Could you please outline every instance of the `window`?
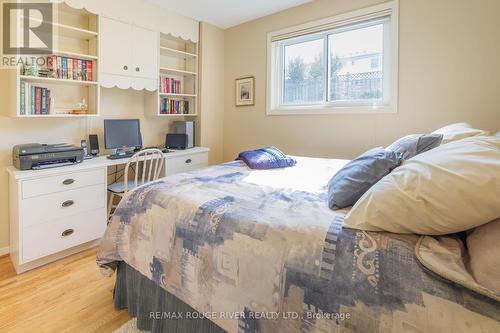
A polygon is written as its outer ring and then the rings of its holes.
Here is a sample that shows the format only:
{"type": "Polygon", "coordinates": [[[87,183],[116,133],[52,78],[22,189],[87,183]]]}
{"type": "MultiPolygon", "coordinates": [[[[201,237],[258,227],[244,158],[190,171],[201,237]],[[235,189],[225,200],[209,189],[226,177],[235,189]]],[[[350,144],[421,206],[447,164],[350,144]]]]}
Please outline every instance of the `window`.
{"type": "Polygon", "coordinates": [[[268,34],[268,76],[267,113],[271,115],[276,114],[312,114],[362,112],[372,113],[381,112],[396,112],[397,98],[397,25],[397,2],[391,2],[354,12],[268,34]]]}

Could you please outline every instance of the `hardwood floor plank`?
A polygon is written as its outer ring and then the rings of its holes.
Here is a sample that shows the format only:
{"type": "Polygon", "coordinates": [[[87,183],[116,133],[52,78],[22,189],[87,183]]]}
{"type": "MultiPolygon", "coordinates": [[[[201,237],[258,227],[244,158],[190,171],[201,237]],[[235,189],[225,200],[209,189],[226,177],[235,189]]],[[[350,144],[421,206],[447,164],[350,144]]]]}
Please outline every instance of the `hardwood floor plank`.
{"type": "Polygon", "coordinates": [[[112,332],[131,318],[125,310],[115,311],[112,298],[115,279],[102,276],[95,262],[96,250],[90,249],[17,276],[8,256],[0,256],[0,332],[30,333],[35,332],[112,332]]]}

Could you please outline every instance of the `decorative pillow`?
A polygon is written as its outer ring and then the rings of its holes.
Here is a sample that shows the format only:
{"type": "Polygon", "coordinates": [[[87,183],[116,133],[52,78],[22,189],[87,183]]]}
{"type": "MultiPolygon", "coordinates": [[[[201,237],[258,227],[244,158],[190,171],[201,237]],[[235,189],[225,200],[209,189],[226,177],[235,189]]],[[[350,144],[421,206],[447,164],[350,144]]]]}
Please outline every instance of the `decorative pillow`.
{"type": "Polygon", "coordinates": [[[293,166],[297,163],[294,159],[290,158],[278,149],[274,147],[267,147],[254,150],[247,151],[241,152],[237,158],[237,160],[243,160],[250,168],[255,169],[266,169],[281,168],[293,166]]]}
{"type": "Polygon", "coordinates": [[[500,132],[497,132],[497,134],[496,132],[494,136],[499,137],[500,137],[500,132]]]}
{"type": "Polygon", "coordinates": [[[328,187],[328,200],[330,209],[338,209],[347,207],[352,205],[371,187],[395,168],[401,164],[402,160],[402,155],[396,152],[379,147],[368,151],[351,161],[335,174],[329,182],[328,187]]]}
{"type": "Polygon", "coordinates": [[[373,231],[387,231],[395,233],[411,233],[427,235],[440,235],[468,230],[486,223],[500,217],[500,138],[489,136],[487,137],[473,137],[443,145],[412,158],[377,183],[359,200],[346,217],[344,225],[351,228],[373,231]]]}
{"type": "Polygon", "coordinates": [[[470,124],[464,123],[458,123],[449,125],[439,129],[433,132],[433,134],[443,134],[443,139],[441,144],[445,144],[454,141],[460,140],[468,137],[479,136],[484,136],[489,135],[489,132],[477,129],[472,128],[470,124]]]}
{"type": "Polygon", "coordinates": [[[495,293],[500,296],[500,218],[470,231],[467,237],[467,246],[469,251],[470,263],[470,268],[475,279],[479,284],[484,286],[495,293]]]}
{"type": "Polygon", "coordinates": [[[443,134],[413,134],[401,138],[397,140],[386,148],[388,149],[402,154],[404,159],[409,159],[419,154],[432,149],[439,146],[443,138],[443,134]]]}

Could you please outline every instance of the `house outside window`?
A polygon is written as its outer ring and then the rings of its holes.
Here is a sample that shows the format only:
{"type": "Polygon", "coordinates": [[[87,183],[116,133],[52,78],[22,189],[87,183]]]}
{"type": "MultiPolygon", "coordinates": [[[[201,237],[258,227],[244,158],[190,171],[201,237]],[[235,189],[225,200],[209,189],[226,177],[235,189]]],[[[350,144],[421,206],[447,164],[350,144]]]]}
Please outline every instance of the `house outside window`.
{"type": "Polygon", "coordinates": [[[267,115],[343,113],[384,113],[397,111],[398,16],[397,2],[391,2],[268,34],[267,115]]]}

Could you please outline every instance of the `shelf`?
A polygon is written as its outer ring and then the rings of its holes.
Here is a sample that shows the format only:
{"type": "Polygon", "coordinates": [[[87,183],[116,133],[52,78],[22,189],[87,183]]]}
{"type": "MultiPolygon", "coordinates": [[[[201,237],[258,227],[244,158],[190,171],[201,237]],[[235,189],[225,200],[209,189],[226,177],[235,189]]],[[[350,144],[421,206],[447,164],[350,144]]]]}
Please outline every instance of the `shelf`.
{"type": "Polygon", "coordinates": [[[38,77],[22,75],[19,75],[20,79],[23,80],[33,82],[43,83],[64,84],[80,85],[87,86],[94,86],[98,85],[98,82],[92,81],[81,81],[77,80],[61,79],[52,78],[38,77]]]}
{"type": "Polygon", "coordinates": [[[17,115],[18,118],[74,118],[91,117],[95,117],[98,115],[96,114],[52,114],[38,115],[34,115],[30,114],[28,115],[17,115]]]}
{"type": "Polygon", "coordinates": [[[159,93],[160,96],[173,97],[196,97],[196,94],[187,94],[165,93],[159,93]]]}
{"type": "Polygon", "coordinates": [[[189,71],[182,70],[170,68],[162,67],[160,67],[160,72],[163,73],[168,73],[180,75],[189,76],[196,76],[197,74],[197,73],[189,71]]]}
{"type": "Polygon", "coordinates": [[[186,52],[171,48],[165,47],[160,47],[160,51],[164,53],[169,53],[184,57],[197,57],[197,54],[186,52]]]}
{"type": "Polygon", "coordinates": [[[193,116],[197,116],[197,114],[160,114],[162,113],[158,114],[158,116],[167,117],[176,117],[193,116]]]}
{"type": "Polygon", "coordinates": [[[53,23],[54,28],[55,28],[59,30],[59,35],[72,38],[89,40],[93,38],[98,36],[98,33],[93,31],[78,28],[70,26],[57,23],[53,23]]]}
{"type": "Polygon", "coordinates": [[[71,58],[76,58],[90,60],[96,60],[99,58],[96,56],[85,54],[83,54],[72,52],[57,50],[53,50],[52,52],[54,55],[70,57],[71,58]]]}
{"type": "Polygon", "coordinates": [[[98,36],[98,33],[93,31],[88,30],[75,27],[54,22],[45,21],[33,18],[30,18],[30,22],[31,21],[38,23],[44,22],[52,25],[54,29],[53,33],[63,37],[67,37],[71,38],[89,40],[93,38],[98,36]]]}

